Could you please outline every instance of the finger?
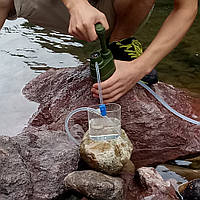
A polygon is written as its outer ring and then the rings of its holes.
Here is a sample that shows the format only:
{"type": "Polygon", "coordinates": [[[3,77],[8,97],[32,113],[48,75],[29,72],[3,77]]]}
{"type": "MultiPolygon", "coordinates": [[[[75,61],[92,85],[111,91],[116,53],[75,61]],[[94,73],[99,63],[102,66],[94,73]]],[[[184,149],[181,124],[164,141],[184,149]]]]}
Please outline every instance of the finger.
{"type": "Polygon", "coordinates": [[[98,98],[99,98],[99,95],[95,94],[93,94],[93,97],[98,98]]]}
{"type": "Polygon", "coordinates": [[[91,91],[93,94],[97,94],[98,95],[99,94],[98,89],[94,88],[92,88],[91,91]]]}
{"type": "MultiPolygon", "coordinates": [[[[116,78],[115,73],[110,77],[110,78],[102,82],[101,81],[101,86],[102,90],[104,90],[117,84],[118,80],[118,78],[116,78]]],[[[93,88],[98,88],[98,83],[94,83],[96,84],[93,84],[93,88]]]]}
{"type": "Polygon", "coordinates": [[[108,93],[103,95],[103,99],[110,99],[116,96],[120,93],[121,93],[122,89],[121,91],[121,88],[117,88],[119,89],[114,90],[110,93],[108,93]]]}
{"type": "Polygon", "coordinates": [[[83,34],[78,30],[77,30],[75,26],[73,27],[70,25],[68,30],[69,34],[80,40],[85,40],[85,38],[83,34]]]}
{"type": "Polygon", "coordinates": [[[85,42],[85,37],[81,34],[76,34],[78,33],[74,34],[71,34],[71,35],[80,40],[84,40],[85,42]]]}
{"type": "Polygon", "coordinates": [[[88,41],[89,41],[89,40],[86,29],[85,28],[82,24],[78,24],[75,26],[70,26],[69,31],[70,34],[77,38],[81,40],[88,41]]]}
{"type": "Polygon", "coordinates": [[[85,41],[89,42],[89,38],[87,33],[87,29],[83,26],[79,26],[78,28],[77,26],[77,33],[82,36],[82,39],[83,37],[85,41]]]}
{"type": "MultiPolygon", "coordinates": [[[[117,94],[115,93],[119,93],[119,92],[124,90],[124,87],[120,87],[119,83],[118,85],[116,84],[117,85],[113,85],[113,86],[103,90],[102,91],[103,98],[107,98],[111,96],[117,94]]],[[[99,93],[98,89],[94,88],[92,88],[91,91],[94,95],[95,94],[99,95],[99,93]]]]}
{"type": "Polygon", "coordinates": [[[113,98],[105,99],[104,102],[105,104],[114,102],[118,100],[122,95],[123,97],[123,93],[118,93],[118,94],[112,97],[113,98]]]}
{"type": "MultiPolygon", "coordinates": [[[[112,95],[108,98],[103,98],[103,102],[106,103],[104,104],[116,101],[122,96],[123,96],[123,93],[122,92],[118,92],[120,93],[116,93],[113,97],[112,95]]],[[[100,97],[96,94],[93,94],[93,97],[98,99],[100,97]]]]}
{"type": "MultiPolygon", "coordinates": [[[[105,95],[110,93],[115,90],[119,88],[117,85],[113,85],[113,86],[106,89],[103,89],[102,91],[102,95],[105,95]]],[[[91,90],[91,92],[95,94],[99,94],[99,92],[98,88],[94,88],[94,86],[91,90]]]]}
{"type": "Polygon", "coordinates": [[[95,30],[95,26],[94,25],[90,25],[92,26],[85,27],[87,35],[87,37],[89,41],[90,42],[95,41],[97,39],[97,35],[95,30]]]}
{"type": "Polygon", "coordinates": [[[106,31],[107,30],[109,29],[109,25],[106,18],[104,14],[102,12],[102,16],[99,22],[102,24],[106,31]]]}
{"type": "MultiPolygon", "coordinates": [[[[120,93],[122,93],[124,90],[125,92],[124,88],[119,87],[115,89],[114,89],[109,92],[103,93],[102,95],[103,99],[108,99],[112,98],[120,93]]],[[[92,91],[93,95],[95,95],[95,98],[96,96],[99,97],[99,91],[95,89],[90,90],[92,91]]]]}

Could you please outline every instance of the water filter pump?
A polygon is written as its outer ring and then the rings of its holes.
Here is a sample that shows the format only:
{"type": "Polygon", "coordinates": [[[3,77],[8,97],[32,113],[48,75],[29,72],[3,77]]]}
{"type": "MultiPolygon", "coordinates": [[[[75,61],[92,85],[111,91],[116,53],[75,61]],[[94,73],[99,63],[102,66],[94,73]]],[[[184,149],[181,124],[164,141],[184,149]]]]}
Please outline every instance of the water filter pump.
{"type": "Polygon", "coordinates": [[[97,83],[97,77],[95,65],[96,61],[98,64],[100,73],[101,81],[105,81],[107,79],[115,72],[115,68],[113,56],[111,51],[107,47],[106,43],[105,28],[99,23],[95,25],[96,32],[100,41],[101,49],[97,51],[92,53],[90,56],[90,68],[91,76],[93,80],[93,82],[97,83]]]}

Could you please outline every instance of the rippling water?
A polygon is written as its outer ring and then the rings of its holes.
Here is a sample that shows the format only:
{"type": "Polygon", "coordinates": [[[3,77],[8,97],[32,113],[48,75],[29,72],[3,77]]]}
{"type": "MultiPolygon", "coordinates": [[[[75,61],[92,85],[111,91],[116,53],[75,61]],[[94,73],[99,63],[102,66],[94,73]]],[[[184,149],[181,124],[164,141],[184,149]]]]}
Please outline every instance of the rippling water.
{"type": "Polygon", "coordinates": [[[84,62],[85,55],[78,57],[75,52],[79,51],[83,48],[83,44],[77,42],[70,36],[44,30],[43,28],[36,26],[32,26],[23,19],[19,19],[15,21],[7,21],[0,33],[0,98],[0,135],[15,135],[21,131],[24,126],[26,126],[27,122],[30,117],[36,110],[38,105],[36,103],[27,101],[22,95],[21,91],[24,85],[40,73],[47,67],[53,67],[57,68],[62,67],[77,66],[83,62],[84,62]]]}

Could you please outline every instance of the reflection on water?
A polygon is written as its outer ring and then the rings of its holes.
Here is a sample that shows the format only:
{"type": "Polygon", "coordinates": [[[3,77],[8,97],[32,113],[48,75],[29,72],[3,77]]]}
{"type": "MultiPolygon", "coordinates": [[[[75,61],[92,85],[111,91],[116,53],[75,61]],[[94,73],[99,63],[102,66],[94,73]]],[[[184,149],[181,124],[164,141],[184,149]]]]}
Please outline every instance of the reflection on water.
{"type": "Polygon", "coordinates": [[[6,22],[0,33],[0,54],[1,58],[0,67],[0,96],[1,94],[0,103],[1,104],[0,111],[1,112],[0,119],[0,135],[14,135],[20,132],[27,122],[30,117],[37,108],[37,103],[29,102],[22,96],[21,91],[25,84],[32,80],[36,75],[51,67],[55,68],[72,67],[77,66],[87,61],[90,53],[97,48],[97,43],[95,42],[88,44],[86,42],[75,40],[72,36],[66,35],[52,31],[48,31],[41,27],[29,24],[25,19],[18,19],[15,21],[6,21],[6,22]]]}
{"type": "Polygon", "coordinates": [[[80,43],[72,41],[70,36],[65,36],[57,33],[57,39],[55,36],[56,33],[44,31],[44,28],[27,26],[26,20],[19,19],[13,22],[7,21],[0,33],[0,98],[0,135],[15,135],[20,132],[27,123],[29,118],[36,110],[38,106],[36,103],[27,101],[22,95],[21,91],[25,84],[34,78],[37,74],[30,67],[55,67],[76,66],[82,63],[78,58],[67,52],[67,48],[73,47],[78,48],[84,46],[80,43]],[[59,48],[62,48],[62,52],[57,53],[59,48]]]}
{"type": "Polygon", "coordinates": [[[71,42],[71,36],[68,36],[57,33],[45,31],[43,28],[36,26],[31,26],[22,19],[19,20],[13,22],[17,25],[15,25],[11,22],[7,21],[1,33],[1,52],[8,55],[12,57],[23,58],[23,62],[28,66],[32,66],[37,65],[45,66],[58,67],[56,68],[67,66],[76,66],[80,64],[80,62],[78,58],[69,53],[68,49],[73,46],[79,48],[83,45],[77,42],[71,42]]]}
{"type": "Polygon", "coordinates": [[[29,24],[25,19],[18,19],[14,21],[7,21],[0,32],[0,55],[1,59],[0,64],[0,108],[0,135],[14,135],[20,132],[27,122],[30,117],[36,110],[38,105],[36,103],[27,101],[21,93],[21,91],[25,84],[32,80],[36,75],[51,67],[55,68],[72,67],[77,66],[87,61],[90,53],[97,47],[96,42],[89,44],[77,40],[68,35],[66,35],[52,31],[48,31],[41,27],[29,24]]]}

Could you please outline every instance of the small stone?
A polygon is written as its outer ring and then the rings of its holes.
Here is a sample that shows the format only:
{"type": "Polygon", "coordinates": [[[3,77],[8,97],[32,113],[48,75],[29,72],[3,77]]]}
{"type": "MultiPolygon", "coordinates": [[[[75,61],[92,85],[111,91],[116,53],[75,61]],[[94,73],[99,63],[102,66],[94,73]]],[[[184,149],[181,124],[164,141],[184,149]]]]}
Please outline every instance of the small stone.
{"type": "Polygon", "coordinates": [[[67,189],[71,189],[76,191],[89,198],[89,199],[100,200],[123,200],[123,180],[120,178],[112,177],[108,175],[106,175],[102,173],[91,170],[86,170],[82,171],[76,171],[71,173],[66,176],[64,181],[66,188],[67,189]]]}
{"type": "Polygon", "coordinates": [[[144,194],[142,194],[146,197],[143,199],[147,200],[151,200],[149,199],[156,200],[178,200],[175,189],[174,188],[169,181],[164,181],[160,174],[153,168],[151,167],[142,167],[137,170],[137,171],[139,175],[140,182],[143,188],[145,188],[144,194]]]}

